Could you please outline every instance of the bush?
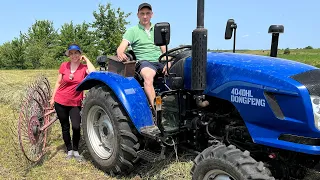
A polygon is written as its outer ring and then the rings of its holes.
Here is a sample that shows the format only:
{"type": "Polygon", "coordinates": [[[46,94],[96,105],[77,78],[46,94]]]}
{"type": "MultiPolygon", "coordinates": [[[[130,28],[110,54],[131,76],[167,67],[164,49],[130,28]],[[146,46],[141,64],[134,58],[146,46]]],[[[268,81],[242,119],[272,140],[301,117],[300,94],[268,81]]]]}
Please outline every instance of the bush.
{"type": "Polygon", "coordinates": [[[288,54],[286,55],[290,54],[290,50],[291,49],[287,48],[284,50],[284,54],[288,54]]]}

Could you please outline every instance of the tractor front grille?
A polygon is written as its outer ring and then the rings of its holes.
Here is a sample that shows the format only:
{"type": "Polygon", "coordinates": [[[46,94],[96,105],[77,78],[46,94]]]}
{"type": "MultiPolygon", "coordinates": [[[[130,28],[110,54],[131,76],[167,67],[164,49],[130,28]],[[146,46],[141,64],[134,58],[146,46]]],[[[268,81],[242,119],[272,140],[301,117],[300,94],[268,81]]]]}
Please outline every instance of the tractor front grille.
{"type": "Polygon", "coordinates": [[[310,95],[315,95],[320,96],[320,69],[317,69],[313,70],[298,74],[291,77],[293,79],[299,82],[305,86],[309,92],[310,95]]]}

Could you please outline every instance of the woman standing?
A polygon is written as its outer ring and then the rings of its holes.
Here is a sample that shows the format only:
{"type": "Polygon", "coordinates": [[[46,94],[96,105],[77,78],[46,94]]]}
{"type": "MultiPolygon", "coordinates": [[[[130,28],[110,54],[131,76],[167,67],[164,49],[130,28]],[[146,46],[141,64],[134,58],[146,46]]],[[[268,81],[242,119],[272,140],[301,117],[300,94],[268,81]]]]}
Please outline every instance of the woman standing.
{"type": "Polygon", "coordinates": [[[76,160],[81,161],[82,159],[78,151],[79,144],[80,138],[80,127],[81,119],[80,115],[81,105],[83,97],[83,92],[77,91],[76,92],[76,88],[79,84],[87,75],[95,70],[95,68],[88,58],[82,54],[82,52],[79,46],[75,44],[71,44],[65,54],[69,57],[69,62],[63,62],[60,66],[59,73],[50,103],[51,107],[54,106],[61,125],[63,139],[68,152],[66,158],[66,159],[70,159],[74,156],[76,160]],[[72,127],[73,136],[71,143],[70,128],[69,118],[70,116],[72,127]],[[86,65],[81,63],[86,61],[86,65]]]}

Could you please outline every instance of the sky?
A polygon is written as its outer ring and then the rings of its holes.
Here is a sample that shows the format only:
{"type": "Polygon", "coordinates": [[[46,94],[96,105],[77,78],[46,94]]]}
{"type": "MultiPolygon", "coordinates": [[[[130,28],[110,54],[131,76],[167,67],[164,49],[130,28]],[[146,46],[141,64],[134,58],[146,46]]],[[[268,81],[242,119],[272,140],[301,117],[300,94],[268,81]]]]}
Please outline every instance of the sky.
{"type": "MultiPolygon", "coordinates": [[[[228,19],[233,18],[237,24],[236,49],[270,49],[271,43],[271,34],[268,34],[268,29],[270,25],[284,25],[284,33],[280,34],[279,43],[279,48],[303,48],[310,45],[315,48],[320,48],[320,24],[318,21],[320,16],[319,12],[320,0],[295,0],[291,1],[269,0],[226,0],[205,0],[204,26],[208,31],[208,49],[232,49],[233,45],[233,40],[225,40],[224,37],[225,26],[228,19]]],[[[149,2],[153,7],[154,15],[152,19],[152,23],[163,22],[169,22],[171,29],[171,37],[169,48],[173,48],[182,45],[192,44],[192,31],[196,28],[197,14],[197,0],[89,0],[79,0],[75,1],[55,0],[48,1],[44,0],[4,0],[1,2],[0,19],[1,24],[0,31],[0,45],[6,42],[11,41],[14,37],[18,37],[20,32],[26,33],[28,29],[37,20],[49,20],[53,22],[55,28],[59,29],[64,23],[68,23],[72,21],[77,24],[84,22],[92,22],[94,19],[92,12],[98,10],[98,4],[104,4],[111,3],[113,9],[119,7],[126,13],[132,13],[127,19],[130,23],[127,27],[135,25],[139,22],[136,15],[138,5],[143,2],[149,2]]]]}

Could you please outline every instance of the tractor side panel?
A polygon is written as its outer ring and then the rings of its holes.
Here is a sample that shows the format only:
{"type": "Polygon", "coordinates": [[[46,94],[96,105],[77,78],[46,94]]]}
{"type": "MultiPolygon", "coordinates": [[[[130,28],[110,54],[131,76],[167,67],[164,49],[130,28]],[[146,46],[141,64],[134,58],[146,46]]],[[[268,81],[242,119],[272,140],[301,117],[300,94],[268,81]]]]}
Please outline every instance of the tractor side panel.
{"type": "Polygon", "coordinates": [[[256,143],[279,148],[300,152],[312,154],[320,154],[320,144],[302,144],[303,142],[296,143],[283,140],[280,140],[282,135],[292,135],[311,138],[320,138],[320,132],[315,128],[311,104],[308,92],[303,90],[298,94],[291,92],[283,93],[285,92],[276,92],[261,86],[256,85],[254,84],[237,81],[233,81],[225,84],[213,90],[209,91],[206,95],[216,97],[227,100],[233,104],[240,114],[251,136],[252,140],[256,143]]]}
{"type": "Polygon", "coordinates": [[[129,116],[134,125],[139,132],[142,127],[149,126],[153,125],[152,114],[147,98],[143,90],[137,81],[132,77],[126,78],[117,74],[108,72],[93,72],[89,74],[77,88],[78,91],[87,90],[99,84],[103,83],[107,85],[116,95],[129,116]]]}
{"type": "MultiPolygon", "coordinates": [[[[280,59],[271,59],[267,57],[260,58],[257,56],[231,55],[217,54],[208,54],[207,75],[207,87],[204,92],[205,95],[215,97],[229,101],[233,104],[240,114],[251,136],[252,140],[256,143],[274,147],[311,154],[320,154],[320,143],[311,138],[320,138],[320,132],[315,126],[312,107],[309,93],[305,86],[291,78],[291,76],[297,74],[315,69],[314,67],[280,59]],[[283,137],[289,135],[293,139],[280,139],[283,137]],[[291,135],[300,136],[299,138],[292,137],[291,135]]],[[[187,58],[185,63],[184,80],[184,85],[186,89],[190,89],[191,82],[191,58],[187,58]]]]}

